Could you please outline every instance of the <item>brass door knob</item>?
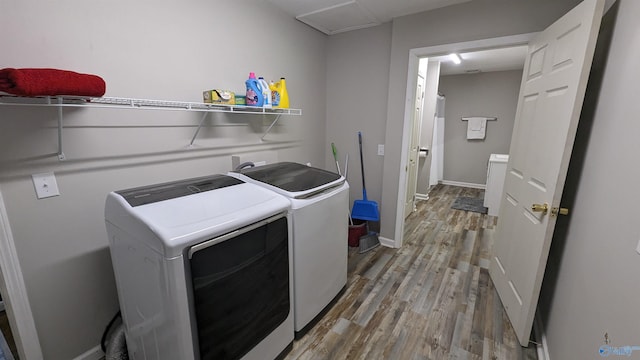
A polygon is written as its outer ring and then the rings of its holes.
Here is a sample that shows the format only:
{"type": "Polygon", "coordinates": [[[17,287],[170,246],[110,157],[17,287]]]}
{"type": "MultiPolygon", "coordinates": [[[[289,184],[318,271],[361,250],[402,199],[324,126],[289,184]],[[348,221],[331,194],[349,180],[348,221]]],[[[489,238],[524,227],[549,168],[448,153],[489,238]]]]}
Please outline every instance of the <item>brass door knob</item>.
{"type": "Polygon", "coordinates": [[[563,215],[568,215],[569,211],[569,209],[560,207],[554,207],[553,209],[552,207],[551,214],[552,216],[563,215]]]}
{"type": "Polygon", "coordinates": [[[545,204],[534,204],[531,206],[531,210],[534,212],[542,212],[543,214],[543,215],[547,213],[549,209],[549,207],[547,203],[543,203],[545,204]]]}

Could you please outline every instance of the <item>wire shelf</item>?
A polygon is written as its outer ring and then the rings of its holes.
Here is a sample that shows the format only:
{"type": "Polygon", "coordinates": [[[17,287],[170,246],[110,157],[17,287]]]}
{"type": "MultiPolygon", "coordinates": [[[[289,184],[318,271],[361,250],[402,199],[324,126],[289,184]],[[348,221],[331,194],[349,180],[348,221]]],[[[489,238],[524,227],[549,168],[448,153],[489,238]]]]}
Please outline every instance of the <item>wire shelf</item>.
{"type": "Polygon", "coordinates": [[[42,106],[65,107],[83,107],[106,108],[136,109],[159,110],[170,110],[204,112],[215,112],[251,114],[302,115],[302,109],[284,108],[267,108],[237,105],[232,105],[192,102],[128,98],[110,97],[93,97],[59,96],[23,97],[8,95],[0,95],[0,105],[19,106],[42,106]]]}
{"type": "Polygon", "coordinates": [[[58,111],[58,160],[66,160],[62,149],[63,119],[63,107],[91,108],[136,109],[171,111],[184,111],[201,112],[203,115],[189,145],[192,146],[206,118],[209,113],[228,113],[262,115],[275,115],[274,120],[261,137],[262,141],[279,119],[281,115],[302,115],[302,109],[282,108],[267,108],[247,106],[177,101],[108,97],[51,96],[23,97],[0,93],[0,105],[13,106],[44,107],[55,107],[58,111]]]}

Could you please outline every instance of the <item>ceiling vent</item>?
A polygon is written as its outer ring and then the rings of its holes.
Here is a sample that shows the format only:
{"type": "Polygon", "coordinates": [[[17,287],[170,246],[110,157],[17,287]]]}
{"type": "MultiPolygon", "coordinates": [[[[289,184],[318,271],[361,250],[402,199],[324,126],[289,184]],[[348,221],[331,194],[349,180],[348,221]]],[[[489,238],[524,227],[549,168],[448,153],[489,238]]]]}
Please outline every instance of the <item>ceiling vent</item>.
{"type": "Polygon", "coordinates": [[[382,23],[377,19],[366,9],[354,1],[348,2],[328,7],[295,17],[302,22],[307,24],[319,30],[328,35],[379,25],[382,23]]]}

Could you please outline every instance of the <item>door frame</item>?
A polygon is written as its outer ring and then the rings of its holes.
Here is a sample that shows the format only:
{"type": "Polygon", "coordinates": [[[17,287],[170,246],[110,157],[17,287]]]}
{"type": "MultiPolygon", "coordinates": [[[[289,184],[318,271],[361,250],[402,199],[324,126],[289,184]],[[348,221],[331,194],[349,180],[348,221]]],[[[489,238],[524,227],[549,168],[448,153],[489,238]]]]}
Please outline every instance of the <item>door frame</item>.
{"type": "Polygon", "coordinates": [[[523,34],[491,38],[479,40],[447,44],[411,49],[409,55],[405,104],[401,152],[399,161],[401,169],[398,180],[398,190],[397,197],[394,242],[394,247],[398,248],[402,247],[404,230],[404,205],[406,197],[407,185],[407,172],[402,170],[407,166],[408,148],[411,132],[411,119],[416,96],[415,91],[417,83],[418,64],[420,58],[445,55],[455,52],[464,52],[486,50],[505,47],[525,45],[539,33],[537,32],[523,34]]]}
{"type": "Polygon", "coordinates": [[[19,261],[12,232],[10,226],[7,212],[4,203],[2,193],[0,190],[0,287],[7,312],[7,314],[14,339],[20,358],[25,359],[43,359],[43,357],[38,336],[19,261]]]}

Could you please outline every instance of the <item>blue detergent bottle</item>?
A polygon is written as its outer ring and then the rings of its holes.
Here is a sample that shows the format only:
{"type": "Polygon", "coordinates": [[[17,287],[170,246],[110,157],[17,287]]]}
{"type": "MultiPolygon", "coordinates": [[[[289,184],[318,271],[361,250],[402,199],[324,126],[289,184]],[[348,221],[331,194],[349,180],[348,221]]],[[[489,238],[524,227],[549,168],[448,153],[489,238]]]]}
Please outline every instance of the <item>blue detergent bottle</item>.
{"type": "Polygon", "coordinates": [[[246,86],[246,106],[253,106],[262,107],[264,104],[264,98],[262,88],[259,81],[255,76],[255,72],[250,72],[249,79],[245,80],[246,86]]]}

